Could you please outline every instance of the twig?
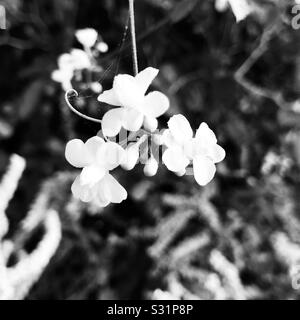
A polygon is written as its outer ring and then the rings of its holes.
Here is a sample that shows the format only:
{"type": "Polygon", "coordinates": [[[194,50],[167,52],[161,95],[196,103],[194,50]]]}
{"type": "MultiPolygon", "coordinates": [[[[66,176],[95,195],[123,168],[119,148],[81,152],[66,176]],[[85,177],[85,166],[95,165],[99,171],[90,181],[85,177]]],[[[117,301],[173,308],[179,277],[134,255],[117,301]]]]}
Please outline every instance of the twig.
{"type": "Polygon", "coordinates": [[[246,89],[254,94],[258,96],[264,97],[273,100],[281,109],[286,103],[282,97],[282,93],[275,92],[275,91],[260,87],[252,82],[245,78],[245,76],[262,55],[267,51],[269,43],[273,36],[278,34],[283,28],[283,24],[277,22],[269,27],[264,33],[261,38],[259,46],[256,48],[242,65],[235,73],[234,76],[235,80],[246,89]]]}

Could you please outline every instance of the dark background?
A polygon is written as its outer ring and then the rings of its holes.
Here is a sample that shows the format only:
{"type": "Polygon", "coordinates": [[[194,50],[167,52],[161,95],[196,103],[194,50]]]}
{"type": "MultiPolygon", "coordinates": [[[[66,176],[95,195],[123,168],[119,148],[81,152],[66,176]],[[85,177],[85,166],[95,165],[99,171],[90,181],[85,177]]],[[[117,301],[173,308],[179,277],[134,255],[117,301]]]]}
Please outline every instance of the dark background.
{"type": "MultiPolygon", "coordinates": [[[[161,298],[202,299],[298,299],[300,294],[292,286],[291,270],[295,270],[300,254],[299,190],[300,182],[300,121],[299,88],[300,84],[299,33],[290,26],[292,1],[251,1],[256,10],[246,20],[237,24],[231,9],[221,12],[216,11],[214,0],[136,0],[136,26],[140,70],[150,65],[161,70],[154,86],[170,97],[171,109],[159,120],[162,129],[172,114],[181,113],[187,117],[195,130],[203,120],[216,132],[219,142],[227,152],[226,160],[219,165],[216,178],[206,188],[199,187],[191,176],[179,178],[170,172],[162,164],[155,178],[145,178],[141,165],[129,173],[118,169],[115,174],[130,196],[121,205],[111,205],[102,210],[80,203],[72,198],[69,188],[76,174],[64,159],[65,143],[72,138],[86,139],[100,131],[99,126],[77,117],[66,106],[61,86],[50,78],[57,65],[58,56],[74,47],[81,48],[74,35],[77,29],[91,27],[96,29],[111,49],[97,60],[103,71],[91,75],[107,89],[118,72],[132,73],[130,34],[124,34],[128,16],[128,5],[126,0],[8,0],[0,2],[6,6],[8,30],[0,30],[0,175],[6,171],[10,154],[16,153],[25,158],[27,166],[16,193],[7,211],[10,227],[5,239],[16,240],[22,231],[21,224],[34,200],[43,195],[48,199],[39,209],[55,208],[59,213],[62,225],[63,235],[59,248],[40,278],[26,295],[26,299],[157,299],[161,298]]],[[[14,266],[22,256],[20,251],[33,252],[43,236],[43,228],[37,227],[24,237],[8,260],[8,268],[14,266]]],[[[78,105],[84,113],[100,118],[103,112],[95,94],[88,89],[81,90],[78,105]]]]}

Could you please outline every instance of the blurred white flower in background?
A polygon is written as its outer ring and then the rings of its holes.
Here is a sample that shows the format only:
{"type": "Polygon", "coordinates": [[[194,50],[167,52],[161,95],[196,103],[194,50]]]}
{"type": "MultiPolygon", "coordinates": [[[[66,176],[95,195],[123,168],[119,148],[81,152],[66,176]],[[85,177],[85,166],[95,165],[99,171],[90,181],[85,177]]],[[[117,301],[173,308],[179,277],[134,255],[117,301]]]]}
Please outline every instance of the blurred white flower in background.
{"type": "Polygon", "coordinates": [[[57,82],[61,83],[62,86],[65,91],[72,89],[71,81],[73,77],[76,70],[80,70],[87,69],[91,67],[91,62],[86,52],[82,50],[78,49],[72,49],[70,53],[65,53],[61,55],[58,59],[58,69],[52,72],[52,79],[57,82]]]}
{"type": "Polygon", "coordinates": [[[95,30],[91,28],[84,28],[86,29],[81,29],[76,31],[75,35],[78,41],[85,47],[90,48],[94,46],[97,40],[98,36],[98,32],[95,30]]]}
{"type": "Polygon", "coordinates": [[[91,138],[85,143],[78,139],[71,140],[66,147],[65,155],[68,162],[76,168],[82,168],[81,174],[75,179],[71,189],[74,196],[84,202],[93,202],[101,207],[105,207],[110,203],[120,203],[127,198],[127,192],[109,172],[119,166],[124,156],[124,149],[114,142],[106,142],[101,138],[96,136],[91,138]]]}
{"type": "Polygon", "coordinates": [[[217,140],[214,132],[210,129],[206,123],[201,123],[194,138],[192,129],[187,119],[182,115],[175,115],[169,120],[168,125],[169,129],[164,131],[162,139],[167,148],[163,155],[162,160],[169,170],[181,175],[185,173],[186,168],[191,162],[193,163],[194,175],[195,179],[199,185],[203,186],[209,183],[214,177],[216,170],[215,163],[221,162],[225,157],[225,152],[223,148],[217,144],[217,140]]]}
{"type": "Polygon", "coordinates": [[[96,48],[99,52],[103,53],[106,53],[107,52],[109,48],[107,44],[104,42],[103,41],[99,42],[96,46],[96,48]]]}
{"type": "Polygon", "coordinates": [[[252,8],[248,0],[216,0],[215,2],[215,6],[216,10],[220,12],[224,12],[230,6],[236,18],[237,22],[239,22],[244,19],[252,12],[252,8]]]}
{"type": "Polygon", "coordinates": [[[143,124],[146,129],[152,132],[157,128],[157,118],[163,114],[169,107],[169,100],[165,95],[158,91],[150,92],[149,94],[145,95],[150,85],[159,72],[157,69],[149,67],[142,71],[135,77],[125,74],[117,75],[114,80],[112,89],[105,91],[98,96],[98,101],[106,103],[115,106],[122,107],[109,110],[104,116],[102,120],[102,130],[105,136],[113,137],[119,133],[122,127],[129,131],[137,131],[141,128],[143,124]]]}

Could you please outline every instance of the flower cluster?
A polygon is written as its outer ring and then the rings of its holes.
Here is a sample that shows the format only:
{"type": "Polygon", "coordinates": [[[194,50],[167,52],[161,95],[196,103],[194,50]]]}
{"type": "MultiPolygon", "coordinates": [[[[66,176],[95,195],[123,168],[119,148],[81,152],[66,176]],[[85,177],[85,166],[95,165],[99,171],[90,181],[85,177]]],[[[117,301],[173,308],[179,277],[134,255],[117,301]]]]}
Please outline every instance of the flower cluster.
{"type": "MultiPolygon", "coordinates": [[[[95,71],[102,71],[102,69],[96,64],[95,59],[99,54],[104,53],[108,51],[108,47],[106,43],[101,40],[101,38],[96,30],[90,28],[86,28],[77,31],[75,35],[78,42],[82,45],[83,49],[74,48],[68,53],[63,53],[58,59],[58,69],[53,71],[52,75],[52,79],[57,82],[61,84],[62,88],[66,91],[73,89],[72,81],[75,75],[80,77],[80,73],[84,70],[87,70],[91,72],[95,71]]],[[[88,87],[94,91],[94,92],[99,93],[102,91],[102,86],[97,82],[90,82],[88,87]]]]}
{"type": "MultiPolygon", "coordinates": [[[[156,131],[158,124],[157,118],[164,114],[169,108],[169,99],[162,93],[158,91],[147,92],[152,82],[158,74],[159,70],[149,67],[139,73],[134,77],[127,74],[117,75],[114,79],[112,89],[105,91],[99,95],[98,101],[113,106],[102,118],[102,132],[103,138],[96,136],[84,143],[76,138],[67,143],[65,157],[72,166],[83,169],[72,185],[72,192],[75,197],[85,202],[92,201],[101,207],[105,207],[110,203],[119,203],[127,198],[127,192],[109,172],[120,166],[126,170],[132,170],[140,159],[144,158],[144,173],[148,176],[154,176],[157,172],[159,158],[153,154],[153,149],[144,145],[150,136],[156,145],[163,148],[162,161],[169,170],[180,176],[187,174],[187,167],[192,163],[195,180],[201,186],[208,184],[213,178],[216,172],[215,164],[222,161],[225,157],[225,150],[217,144],[217,139],[214,133],[206,123],[201,123],[195,135],[188,121],[184,116],[179,114],[171,117],[168,123],[168,128],[161,132],[156,131]],[[125,147],[111,140],[120,133],[122,127],[132,133],[136,133],[142,129],[143,134],[134,142],[125,147]]],[[[85,42],[84,46],[91,45],[95,42],[95,35],[89,39],[81,33],[77,36],[85,42]]]]}

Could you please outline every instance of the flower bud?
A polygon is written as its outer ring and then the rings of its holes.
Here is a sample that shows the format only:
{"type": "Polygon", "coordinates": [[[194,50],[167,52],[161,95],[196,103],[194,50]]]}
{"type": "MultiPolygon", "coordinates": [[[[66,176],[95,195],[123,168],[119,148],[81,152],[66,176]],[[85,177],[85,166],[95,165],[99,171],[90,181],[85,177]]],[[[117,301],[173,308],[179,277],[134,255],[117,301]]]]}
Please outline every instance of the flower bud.
{"type": "Polygon", "coordinates": [[[143,124],[145,129],[151,132],[153,132],[157,129],[158,123],[158,122],[156,118],[151,118],[146,116],[144,120],[144,123],[143,124]]]}
{"type": "Polygon", "coordinates": [[[158,168],[158,163],[154,157],[152,156],[151,156],[146,163],[144,167],[144,173],[145,175],[150,177],[156,175],[158,168]]]}
{"type": "Polygon", "coordinates": [[[139,145],[135,144],[130,144],[125,151],[125,153],[123,159],[121,163],[121,167],[124,169],[129,171],[133,169],[137,163],[139,158],[139,145]]]}

